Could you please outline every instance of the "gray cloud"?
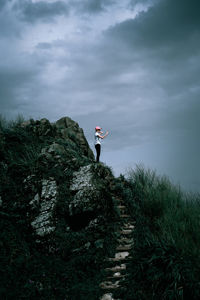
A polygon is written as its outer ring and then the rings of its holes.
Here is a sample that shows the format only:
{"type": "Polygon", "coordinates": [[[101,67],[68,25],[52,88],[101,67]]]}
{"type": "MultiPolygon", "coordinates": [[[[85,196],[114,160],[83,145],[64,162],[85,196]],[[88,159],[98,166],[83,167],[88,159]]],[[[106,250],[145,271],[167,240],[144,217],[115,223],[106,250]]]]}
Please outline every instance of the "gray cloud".
{"type": "MultiPolygon", "coordinates": [[[[6,1],[0,2],[0,38],[3,39],[15,39],[16,37],[19,38],[21,31],[22,27],[20,23],[17,19],[14,12],[10,9],[10,5],[12,4],[12,0],[8,0],[6,1]]],[[[2,47],[2,42],[1,45],[2,47]]],[[[1,39],[0,41],[1,43],[1,39]]]]}
{"type": "Polygon", "coordinates": [[[34,100],[34,86],[36,90],[36,88],[38,85],[38,81],[37,77],[40,71],[41,64],[37,63],[37,62],[33,57],[32,61],[26,57],[22,58],[18,56],[16,52],[15,57],[12,61],[13,64],[11,69],[5,62],[3,66],[1,64],[0,79],[0,87],[1,85],[0,94],[0,99],[1,113],[8,116],[10,118],[12,118],[21,111],[27,112],[30,117],[31,113],[30,105],[31,107],[34,100]],[[16,61],[18,57],[18,62],[16,61]]]}
{"type": "Polygon", "coordinates": [[[36,48],[41,49],[51,49],[52,48],[52,44],[51,43],[47,43],[43,42],[44,43],[38,43],[36,47],[36,48]]]}
{"type": "Polygon", "coordinates": [[[17,10],[16,9],[20,12],[21,18],[28,22],[33,22],[40,21],[51,22],[53,18],[54,18],[59,15],[67,15],[69,10],[68,4],[65,3],[67,2],[61,1],[57,1],[50,3],[42,0],[38,2],[32,2],[32,0],[19,0],[14,6],[14,10],[17,10]]]}
{"type": "Polygon", "coordinates": [[[0,3],[0,10],[4,8],[6,4],[7,0],[2,0],[0,3]]]}
{"type": "Polygon", "coordinates": [[[130,0],[130,3],[129,4],[131,8],[133,8],[137,5],[139,4],[139,5],[143,4],[147,5],[147,7],[155,5],[158,1],[161,1],[159,0],[130,0]]]}
{"type": "Polygon", "coordinates": [[[196,33],[197,29],[200,25],[200,20],[199,16],[200,8],[200,3],[198,0],[194,0],[192,3],[188,0],[176,0],[176,6],[173,0],[160,0],[158,4],[151,7],[147,12],[143,12],[139,14],[137,18],[128,20],[115,26],[110,30],[110,34],[122,39],[123,40],[130,43],[132,46],[155,47],[170,46],[171,43],[177,43],[177,40],[182,41],[192,33],[196,33]]]}
{"type": "Polygon", "coordinates": [[[117,1],[111,0],[86,0],[82,1],[79,1],[79,9],[84,12],[93,13],[99,13],[105,10],[106,8],[107,7],[114,4],[117,1]]]}

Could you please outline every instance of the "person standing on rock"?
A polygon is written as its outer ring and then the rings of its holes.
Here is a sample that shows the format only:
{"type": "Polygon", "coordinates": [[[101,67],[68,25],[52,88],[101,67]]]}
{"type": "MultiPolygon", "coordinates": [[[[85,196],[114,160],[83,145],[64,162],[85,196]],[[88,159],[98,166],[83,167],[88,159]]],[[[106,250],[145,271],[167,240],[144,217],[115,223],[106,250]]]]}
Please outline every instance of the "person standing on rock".
{"type": "Polygon", "coordinates": [[[104,133],[101,130],[102,128],[98,126],[96,126],[95,129],[95,141],[96,157],[96,162],[100,162],[99,161],[101,150],[101,139],[103,139],[108,135],[108,131],[106,131],[105,135],[101,135],[104,133]]]}

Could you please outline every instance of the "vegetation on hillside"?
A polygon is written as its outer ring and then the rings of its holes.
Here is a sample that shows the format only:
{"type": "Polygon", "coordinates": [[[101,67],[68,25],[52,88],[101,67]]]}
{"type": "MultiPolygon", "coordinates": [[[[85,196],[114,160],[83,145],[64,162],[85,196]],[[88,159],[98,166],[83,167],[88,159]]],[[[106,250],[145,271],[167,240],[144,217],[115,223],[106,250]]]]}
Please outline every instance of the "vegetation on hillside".
{"type": "Polygon", "coordinates": [[[91,157],[87,156],[77,140],[75,132],[71,129],[65,132],[67,138],[63,139],[60,135],[56,135],[56,130],[54,124],[49,125],[51,130],[46,135],[33,131],[34,126],[41,126],[35,121],[30,122],[30,126],[22,126],[24,119],[20,117],[14,122],[8,122],[1,117],[0,124],[0,273],[1,278],[0,287],[0,299],[49,299],[92,300],[99,299],[101,292],[98,285],[103,279],[104,258],[110,256],[114,253],[116,237],[115,233],[117,216],[115,197],[123,197],[127,203],[130,215],[135,223],[135,229],[133,234],[134,246],[131,254],[132,258],[128,267],[129,276],[126,281],[127,292],[117,296],[125,300],[147,300],[200,299],[200,199],[199,195],[183,193],[179,188],[174,186],[167,178],[158,176],[154,171],[146,170],[140,166],[129,172],[128,178],[122,177],[114,178],[110,169],[103,164],[95,164],[91,157]],[[41,179],[52,177],[56,180],[58,187],[57,203],[54,215],[59,221],[54,233],[43,237],[37,236],[31,225],[32,214],[38,212],[31,209],[30,202],[34,196],[35,191],[25,189],[25,180],[34,173],[34,188],[41,190],[41,179]],[[93,218],[99,217],[98,225],[94,227],[89,227],[90,215],[71,216],[69,210],[69,203],[74,200],[69,188],[73,173],[91,163],[93,176],[92,181],[99,191],[93,199],[100,206],[97,214],[93,218]],[[63,152],[49,157],[42,149],[46,149],[55,142],[63,152]]]}
{"type": "MultiPolygon", "coordinates": [[[[135,221],[134,240],[134,245],[132,253],[133,258],[129,267],[130,276],[127,281],[127,294],[124,299],[130,300],[161,299],[191,299],[196,300],[200,298],[200,233],[199,229],[200,223],[200,198],[198,194],[191,194],[183,193],[180,188],[173,185],[168,178],[156,175],[155,171],[147,170],[143,166],[137,166],[136,170],[129,171],[128,180],[124,180],[122,189],[128,203],[130,212],[135,221]]],[[[123,182],[123,177],[120,181],[123,182]]]]}

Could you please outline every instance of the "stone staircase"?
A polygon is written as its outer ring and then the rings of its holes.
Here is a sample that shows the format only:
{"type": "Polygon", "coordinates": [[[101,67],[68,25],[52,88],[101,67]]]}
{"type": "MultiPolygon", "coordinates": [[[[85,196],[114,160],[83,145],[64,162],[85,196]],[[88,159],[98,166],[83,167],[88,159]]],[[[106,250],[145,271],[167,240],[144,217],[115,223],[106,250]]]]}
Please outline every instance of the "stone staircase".
{"type": "Polygon", "coordinates": [[[120,215],[120,227],[116,233],[118,237],[117,242],[116,251],[114,257],[109,257],[105,259],[108,265],[104,270],[106,275],[105,277],[105,281],[101,282],[100,285],[103,295],[99,300],[122,300],[120,299],[113,298],[113,294],[119,291],[125,291],[124,282],[127,276],[127,265],[131,259],[130,252],[133,246],[133,242],[132,233],[134,229],[134,223],[131,219],[131,216],[127,213],[127,208],[122,198],[117,198],[117,203],[118,203],[117,207],[119,211],[120,215]]]}

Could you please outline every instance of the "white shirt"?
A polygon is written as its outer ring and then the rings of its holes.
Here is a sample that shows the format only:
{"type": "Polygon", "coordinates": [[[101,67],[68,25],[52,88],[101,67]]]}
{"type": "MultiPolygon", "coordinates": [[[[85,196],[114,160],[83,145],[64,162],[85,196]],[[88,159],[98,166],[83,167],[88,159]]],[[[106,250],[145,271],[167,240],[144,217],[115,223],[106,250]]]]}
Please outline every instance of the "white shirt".
{"type": "Polygon", "coordinates": [[[95,132],[95,145],[98,144],[102,145],[101,144],[101,139],[100,136],[99,138],[100,134],[101,133],[95,132]]]}

